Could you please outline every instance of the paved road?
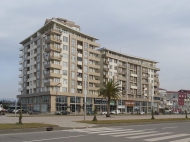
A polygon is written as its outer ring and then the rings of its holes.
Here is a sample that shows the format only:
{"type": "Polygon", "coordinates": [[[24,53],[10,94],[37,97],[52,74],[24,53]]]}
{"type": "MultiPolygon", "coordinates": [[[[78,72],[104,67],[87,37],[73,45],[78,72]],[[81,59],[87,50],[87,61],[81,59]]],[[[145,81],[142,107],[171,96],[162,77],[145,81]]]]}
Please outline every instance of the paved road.
{"type": "MultiPolygon", "coordinates": [[[[51,115],[52,116],[33,117],[35,116],[29,117],[24,117],[23,115],[23,123],[33,123],[31,122],[38,123],[43,123],[59,125],[61,127],[70,127],[74,128],[79,127],[88,127],[95,126],[90,124],[78,123],[74,121],[79,121],[84,119],[84,117],[82,116],[59,116],[51,115]]],[[[105,115],[100,115],[96,117],[98,118],[96,119],[101,120],[118,120],[135,119],[149,119],[152,117],[149,115],[113,115],[109,118],[106,118],[105,115]]],[[[18,122],[18,117],[12,117],[0,116],[0,123],[14,123],[18,122]]],[[[158,115],[160,116],[156,116],[154,117],[158,119],[161,118],[185,118],[185,115],[158,115]]],[[[92,120],[93,118],[93,116],[87,116],[86,119],[88,120],[92,120]]],[[[190,117],[189,115],[188,117],[190,117]]]]}
{"type": "Polygon", "coordinates": [[[27,133],[9,134],[4,134],[0,135],[0,142],[61,142],[65,141],[70,142],[107,142],[105,141],[114,142],[190,142],[190,133],[189,129],[190,125],[190,122],[182,122],[180,123],[168,123],[160,124],[138,125],[122,126],[100,127],[93,128],[79,129],[74,129],[58,131],[46,132],[27,133]]]}

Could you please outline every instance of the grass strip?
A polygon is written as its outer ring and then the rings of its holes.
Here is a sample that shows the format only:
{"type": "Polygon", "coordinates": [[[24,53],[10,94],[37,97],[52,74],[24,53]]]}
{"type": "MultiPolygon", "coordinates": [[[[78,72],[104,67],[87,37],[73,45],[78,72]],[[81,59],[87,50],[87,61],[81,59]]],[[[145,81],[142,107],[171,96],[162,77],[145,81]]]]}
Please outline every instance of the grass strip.
{"type": "Polygon", "coordinates": [[[190,118],[186,119],[187,118],[168,118],[164,119],[153,119],[155,120],[149,119],[140,119],[124,120],[106,120],[90,121],[78,121],[76,122],[91,124],[114,124],[129,123],[156,123],[167,122],[171,122],[180,121],[178,122],[190,121],[190,118]]]}
{"type": "Polygon", "coordinates": [[[38,123],[24,123],[22,124],[0,124],[0,130],[4,130],[15,129],[19,129],[34,128],[42,128],[50,126],[54,127],[52,126],[57,126],[55,125],[48,124],[38,123]]]}

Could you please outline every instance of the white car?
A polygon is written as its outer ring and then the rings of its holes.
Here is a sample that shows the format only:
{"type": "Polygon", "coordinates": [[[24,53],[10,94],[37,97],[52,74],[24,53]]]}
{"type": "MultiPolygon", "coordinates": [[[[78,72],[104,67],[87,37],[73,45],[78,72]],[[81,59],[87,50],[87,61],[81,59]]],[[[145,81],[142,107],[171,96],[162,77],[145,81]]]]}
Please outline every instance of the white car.
{"type": "Polygon", "coordinates": [[[101,112],[102,115],[106,115],[108,113],[106,112],[101,112]]]}
{"type": "Polygon", "coordinates": [[[109,113],[111,114],[120,114],[121,113],[120,110],[114,110],[109,113]]]}
{"type": "Polygon", "coordinates": [[[141,111],[140,114],[145,114],[145,112],[141,111]]]}

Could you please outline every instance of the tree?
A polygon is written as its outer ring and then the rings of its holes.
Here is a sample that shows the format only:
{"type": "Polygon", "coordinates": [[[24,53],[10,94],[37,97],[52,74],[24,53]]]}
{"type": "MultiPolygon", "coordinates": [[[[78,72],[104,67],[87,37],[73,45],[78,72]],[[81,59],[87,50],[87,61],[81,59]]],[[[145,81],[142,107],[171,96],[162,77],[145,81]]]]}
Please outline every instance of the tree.
{"type": "Polygon", "coordinates": [[[185,116],[186,120],[188,118],[187,114],[187,110],[185,110],[185,112],[186,118],[185,116]]]}
{"type": "Polygon", "coordinates": [[[97,109],[95,105],[94,112],[94,116],[92,121],[98,121],[96,116],[97,112],[97,109]]]}
{"type": "Polygon", "coordinates": [[[22,109],[20,109],[19,114],[19,124],[22,124],[22,109]]]}
{"type": "Polygon", "coordinates": [[[113,81],[109,81],[105,84],[103,84],[103,87],[98,90],[98,96],[101,97],[102,97],[108,100],[107,108],[107,112],[106,117],[110,117],[110,102],[113,98],[113,100],[117,100],[120,96],[121,95],[120,90],[120,88],[118,82],[114,82],[114,79],[113,81]]]}

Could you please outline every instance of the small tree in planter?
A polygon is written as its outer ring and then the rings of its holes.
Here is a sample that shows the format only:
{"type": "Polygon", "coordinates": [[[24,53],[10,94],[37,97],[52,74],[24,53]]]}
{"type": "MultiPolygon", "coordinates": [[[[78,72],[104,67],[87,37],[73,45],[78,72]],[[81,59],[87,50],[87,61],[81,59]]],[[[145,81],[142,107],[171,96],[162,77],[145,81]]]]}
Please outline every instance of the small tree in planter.
{"type": "Polygon", "coordinates": [[[20,110],[19,115],[19,123],[17,124],[22,124],[22,110],[20,110]]]}
{"type": "Polygon", "coordinates": [[[150,119],[155,119],[154,115],[153,106],[152,108],[152,112],[151,110],[152,114],[152,118],[150,119]]]}
{"type": "Polygon", "coordinates": [[[94,112],[94,116],[92,121],[98,121],[96,116],[97,112],[96,106],[95,105],[94,112]]]}

